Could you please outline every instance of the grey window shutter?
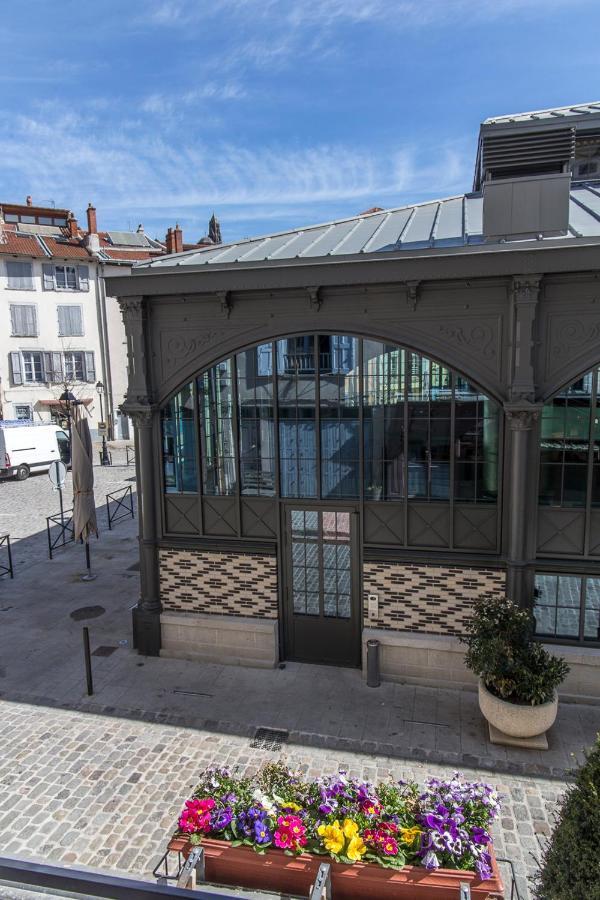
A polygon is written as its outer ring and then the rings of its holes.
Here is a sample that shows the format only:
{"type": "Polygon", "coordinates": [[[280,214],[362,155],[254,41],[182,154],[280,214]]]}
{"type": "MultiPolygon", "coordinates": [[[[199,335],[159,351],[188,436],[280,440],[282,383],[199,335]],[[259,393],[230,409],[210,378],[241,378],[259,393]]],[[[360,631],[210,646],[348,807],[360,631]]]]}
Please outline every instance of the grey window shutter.
{"type": "Polygon", "coordinates": [[[58,317],[58,336],[66,336],[68,333],[67,328],[66,315],[68,307],[58,305],[57,309],[58,317]]]}
{"type": "Polygon", "coordinates": [[[62,357],[60,352],[52,352],[52,367],[53,379],[54,383],[61,383],[63,379],[62,376],[62,357]]]}
{"type": "Polygon", "coordinates": [[[11,327],[11,334],[14,336],[19,335],[19,328],[20,324],[19,317],[19,307],[14,305],[10,305],[11,327]]]}
{"type": "Polygon", "coordinates": [[[82,310],[80,306],[73,306],[70,310],[72,334],[79,336],[83,335],[83,323],[82,310]]]}
{"type": "Polygon", "coordinates": [[[10,355],[11,371],[12,381],[14,385],[19,385],[23,383],[20,354],[17,352],[11,352],[10,355]]]}
{"type": "Polygon", "coordinates": [[[44,380],[50,383],[54,382],[53,363],[53,354],[50,352],[45,352],[41,355],[43,356],[44,372],[44,380]]]}
{"type": "Polygon", "coordinates": [[[55,285],[54,268],[53,264],[49,263],[44,263],[42,267],[43,269],[43,286],[44,290],[55,290],[55,285]]]}
{"type": "Polygon", "coordinates": [[[24,324],[25,328],[24,333],[29,336],[37,336],[37,326],[36,307],[32,305],[23,307],[24,324]]]}
{"type": "Polygon", "coordinates": [[[85,352],[85,376],[87,382],[95,382],[96,378],[94,358],[94,352],[85,352]]]}
{"type": "Polygon", "coordinates": [[[77,268],[79,284],[79,289],[83,291],[89,290],[89,271],[88,266],[78,266],[77,268]]]}

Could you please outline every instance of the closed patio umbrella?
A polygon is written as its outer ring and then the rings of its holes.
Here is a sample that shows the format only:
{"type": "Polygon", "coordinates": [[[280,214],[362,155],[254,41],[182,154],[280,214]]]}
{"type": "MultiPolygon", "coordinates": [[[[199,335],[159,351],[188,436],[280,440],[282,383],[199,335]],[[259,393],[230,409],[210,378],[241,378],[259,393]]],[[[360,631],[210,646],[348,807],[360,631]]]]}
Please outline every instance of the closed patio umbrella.
{"type": "Polygon", "coordinates": [[[75,406],[73,420],[71,456],[72,466],[73,494],[73,515],[74,537],[76,541],[81,539],[86,544],[86,560],[88,572],[85,577],[88,581],[92,576],[90,571],[89,538],[92,533],[98,536],[94,491],[94,479],[92,459],[92,443],[87,419],[79,406],[75,406]]]}

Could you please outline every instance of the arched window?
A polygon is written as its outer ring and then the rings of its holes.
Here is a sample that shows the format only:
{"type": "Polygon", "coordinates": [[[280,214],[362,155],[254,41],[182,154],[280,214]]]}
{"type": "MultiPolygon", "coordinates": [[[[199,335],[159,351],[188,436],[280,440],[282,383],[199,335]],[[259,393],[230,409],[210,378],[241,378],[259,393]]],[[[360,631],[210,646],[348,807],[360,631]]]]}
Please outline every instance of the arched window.
{"type": "Polygon", "coordinates": [[[543,407],[540,440],[540,479],[539,504],[560,507],[573,507],[600,506],[600,411],[598,407],[598,380],[600,376],[600,369],[594,369],[560,392],[543,407]]]}
{"type": "Polygon", "coordinates": [[[447,501],[496,503],[498,492],[499,406],[464,378],[439,363],[404,348],[347,335],[310,334],[266,343],[242,351],[210,368],[168,402],[163,411],[163,453],[164,485],[167,492],[198,492],[196,453],[199,434],[202,492],[210,496],[245,495],[289,498],[447,501]]]}

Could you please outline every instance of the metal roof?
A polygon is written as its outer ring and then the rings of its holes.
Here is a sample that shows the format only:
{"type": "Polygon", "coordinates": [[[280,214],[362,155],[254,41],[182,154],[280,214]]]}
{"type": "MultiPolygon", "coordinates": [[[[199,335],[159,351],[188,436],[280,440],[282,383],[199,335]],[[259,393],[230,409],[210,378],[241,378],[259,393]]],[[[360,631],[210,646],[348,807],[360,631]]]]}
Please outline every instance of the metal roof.
{"type": "Polygon", "coordinates": [[[600,113],[600,101],[594,101],[589,103],[519,113],[493,117],[488,118],[484,120],[483,125],[504,124],[509,124],[525,122],[528,123],[533,123],[537,121],[544,121],[562,119],[571,119],[574,117],[583,117],[600,113]]]}
{"type": "MultiPolygon", "coordinates": [[[[326,258],[428,248],[460,247],[483,244],[482,223],[483,197],[481,193],[472,193],[411,206],[401,207],[241,241],[167,255],[135,265],[134,270],[195,266],[256,263],[287,259],[326,258]]],[[[571,191],[568,237],[600,237],[600,185],[577,185],[571,191]]],[[[561,241],[561,237],[541,238],[539,244],[551,241],[561,241]]]]}

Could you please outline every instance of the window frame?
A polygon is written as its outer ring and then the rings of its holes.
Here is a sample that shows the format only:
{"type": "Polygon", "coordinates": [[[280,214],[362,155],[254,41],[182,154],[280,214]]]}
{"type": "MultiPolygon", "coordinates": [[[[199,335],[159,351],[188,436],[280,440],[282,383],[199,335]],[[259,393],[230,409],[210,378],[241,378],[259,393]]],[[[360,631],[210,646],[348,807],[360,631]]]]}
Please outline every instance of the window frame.
{"type": "Polygon", "coordinates": [[[57,333],[59,338],[68,337],[81,337],[85,336],[84,313],[83,303],[75,303],[63,304],[57,303],[56,309],[57,311],[57,333]],[[80,314],[81,330],[73,332],[61,332],[61,319],[60,310],[62,309],[78,309],[80,314]]]}
{"type": "Polygon", "coordinates": [[[62,354],[63,371],[66,382],[78,382],[82,383],[87,381],[87,379],[85,351],[77,350],[65,350],[62,354]],[[76,367],[73,365],[73,373],[75,374],[69,375],[67,367],[67,357],[77,355],[81,357],[81,369],[82,377],[78,378],[76,375],[76,367]]]}
{"type": "MultiPolygon", "coordinates": [[[[22,368],[22,383],[31,385],[36,384],[46,384],[46,375],[44,365],[44,355],[43,351],[35,349],[30,350],[21,350],[20,352],[22,368]],[[26,378],[26,356],[33,356],[35,355],[40,357],[40,363],[41,379],[36,379],[34,378],[30,379],[26,378]]],[[[36,368],[33,366],[32,371],[36,368]]]]}
{"type": "MultiPolygon", "coordinates": [[[[543,576],[558,578],[576,578],[580,580],[579,599],[579,606],[572,609],[578,609],[579,620],[578,637],[556,634],[547,634],[535,631],[535,638],[541,642],[562,645],[593,648],[600,647],[600,632],[597,638],[585,638],[585,618],[588,580],[600,580],[600,573],[594,574],[587,572],[577,572],[558,570],[553,570],[549,568],[536,568],[534,577],[543,576]]],[[[536,605],[536,589],[534,585],[532,613],[534,613],[536,605]]],[[[560,607],[556,603],[552,608],[556,610],[560,607]]]]}

